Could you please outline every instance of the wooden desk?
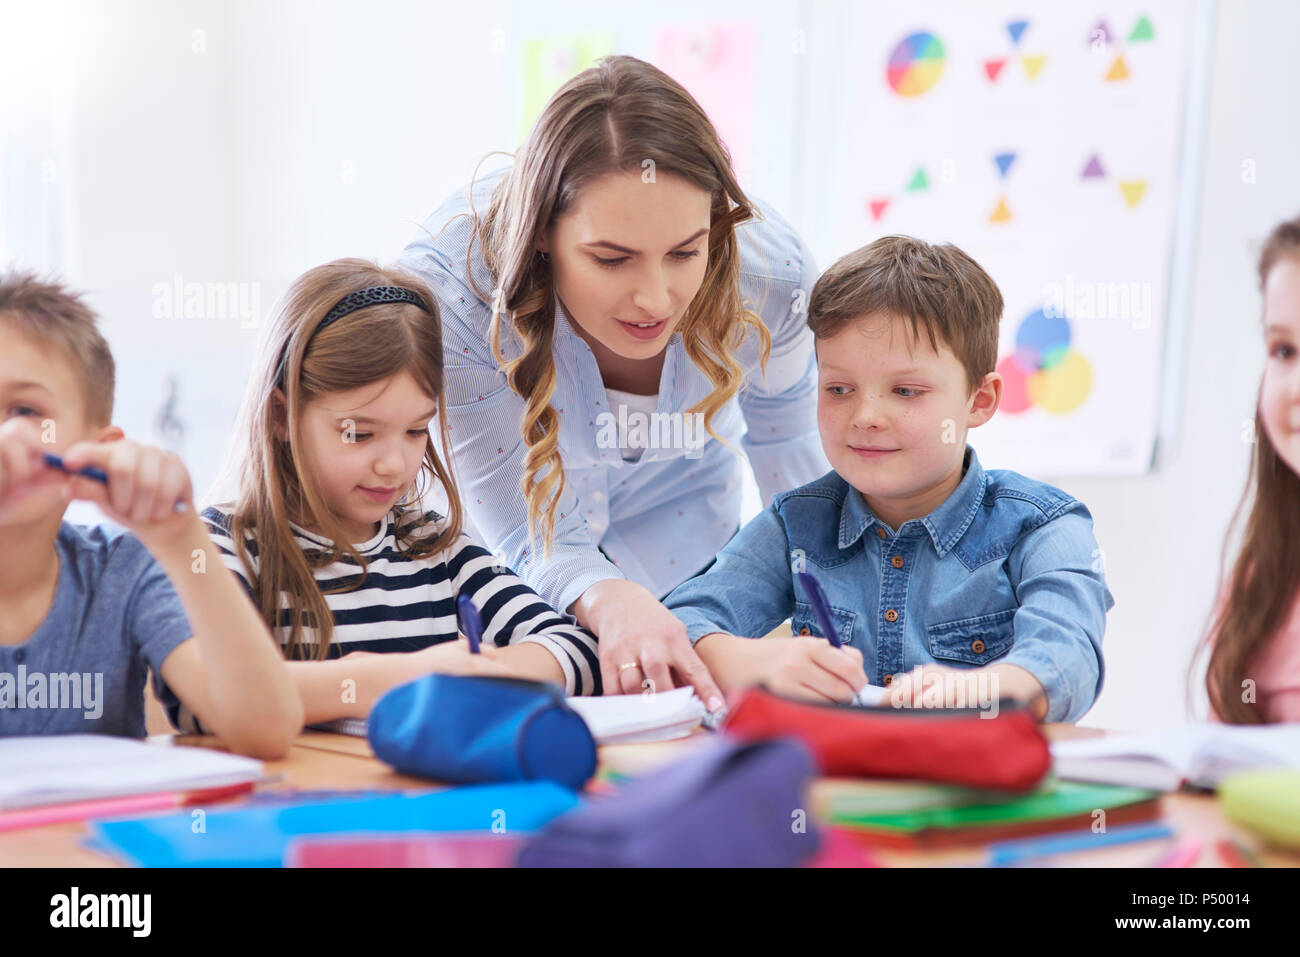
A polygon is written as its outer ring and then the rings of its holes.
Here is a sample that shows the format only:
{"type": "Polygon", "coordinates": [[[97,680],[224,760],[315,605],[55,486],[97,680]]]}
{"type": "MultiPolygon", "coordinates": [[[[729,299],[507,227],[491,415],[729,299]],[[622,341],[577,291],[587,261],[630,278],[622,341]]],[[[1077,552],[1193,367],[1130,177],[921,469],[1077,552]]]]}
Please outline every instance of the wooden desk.
{"type": "MultiPolygon", "coordinates": [[[[267,789],[384,789],[427,790],[439,786],[428,781],[396,773],[374,758],[366,739],[316,732],[303,732],[284,760],[265,763],[266,773],[273,778],[267,789]]],[[[116,867],[111,858],[81,846],[90,829],[84,824],[69,823],[0,833],[0,867],[116,867]]],[[[1298,866],[1300,857],[1261,848],[1253,836],[1224,819],[1213,796],[1174,794],[1162,798],[1164,816],[1182,835],[1198,837],[1206,844],[1197,866],[1222,866],[1212,847],[1219,838],[1231,836],[1257,853],[1262,863],[1274,866],[1298,866]]],[[[600,750],[601,765],[636,775],[664,764],[707,739],[703,734],[676,741],[648,744],[607,746],[600,750]]],[[[969,866],[980,862],[981,850],[978,846],[967,849],[925,852],[873,851],[878,860],[889,866],[969,866]]],[[[1089,855],[1089,863],[1105,866],[1145,866],[1155,853],[1150,844],[1089,855]]],[[[157,736],[149,740],[159,746],[215,746],[209,738],[157,736]]],[[[1105,732],[1065,725],[1050,725],[1045,727],[1050,738],[1090,736],[1105,732]]]]}

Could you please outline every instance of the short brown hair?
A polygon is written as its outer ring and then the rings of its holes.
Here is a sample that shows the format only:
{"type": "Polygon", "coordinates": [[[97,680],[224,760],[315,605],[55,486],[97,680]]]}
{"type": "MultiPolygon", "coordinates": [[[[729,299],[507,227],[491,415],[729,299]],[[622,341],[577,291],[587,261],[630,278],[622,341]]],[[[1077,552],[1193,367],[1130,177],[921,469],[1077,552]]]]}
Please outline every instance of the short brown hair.
{"type": "Polygon", "coordinates": [[[33,273],[10,272],[0,275],[0,320],[8,322],[40,344],[56,348],[68,357],[80,374],[87,422],[94,425],[105,425],[111,422],[115,387],[115,364],[108,345],[98,328],[96,315],[82,300],[80,294],[72,292],[56,281],[42,279],[33,273]]]}
{"type": "Polygon", "coordinates": [[[851,322],[876,313],[908,320],[915,341],[924,330],[936,352],[942,340],[963,364],[971,390],[995,367],[1004,300],[995,282],[970,256],[952,244],[934,245],[913,237],[893,235],[881,238],[839,259],[818,278],[809,301],[808,324],[817,339],[834,335],[851,322]]]}

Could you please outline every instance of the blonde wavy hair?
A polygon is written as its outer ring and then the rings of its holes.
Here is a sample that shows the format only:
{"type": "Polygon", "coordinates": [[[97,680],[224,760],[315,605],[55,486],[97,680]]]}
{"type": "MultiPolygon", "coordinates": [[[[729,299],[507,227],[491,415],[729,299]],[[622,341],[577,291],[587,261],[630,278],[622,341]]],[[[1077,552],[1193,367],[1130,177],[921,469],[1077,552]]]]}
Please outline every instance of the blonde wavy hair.
{"type": "Polygon", "coordinates": [[[415,559],[436,554],[460,537],[463,512],[450,469],[443,464],[449,447],[444,390],[441,327],[435,299],[424,283],[404,272],[349,257],[312,268],[291,284],[269,325],[244,396],[227,473],[235,488],[230,537],[252,585],[256,604],[273,635],[286,623],[291,630],[283,649],[286,658],[299,658],[305,628],[315,631],[315,659],[328,658],[334,620],[313,572],[350,554],[361,573],[337,591],[360,589],[365,581],[366,565],[321,497],[317,481],[301,455],[301,414],[307,403],[324,394],[363,387],[407,370],[436,405],[442,457],[429,436],[415,486],[393,509],[390,516],[400,552],[415,559]],[[321,320],[345,295],[374,286],[398,286],[418,294],[430,311],[409,303],[380,303],[363,307],[317,332],[321,320]],[[441,485],[448,503],[443,522],[423,524],[423,499],[435,481],[441,485]],[[334,544],[306,553],[295,540],[290,521],[307,526],[334,544]],[[283,392],[278,385],[281,356],[285,356],[283,392]],[[245,538],[253,539],[256,551],[251,554],[245,538]]]}
{"type": "Polygon", "coordinates": [[[466,259],[466,273],[480,298],[489,299],[474,281],[470,258],[477,241],[497,287],[491,296],[490,346],[511,387],[527,403],[520,434],[528,447],[521,488],[528,505],[530,543],[539,529],[548,556],[558,504],[566,484],[558,442],[559,417],[551,402],[557,382],[552,348],[557,300],[550,266],[537,249],[538,242],[593,180],[613,172],[643,172],[645,160],[653,161],[655,172],[675,175],[708,192],[712,198],[706,274],[678,329],[688,357],[711,380],[712,392],[687,411],[703,414],[707,433],[726,444],[713,428],[712,419],[741,388],[744,372],[732,354],[751,330],[759,337],[761,367],[765,374],[771,343],[769,331],[741,299],[736,226],[758,217],[734,176],[729,153],[702,108],[681,85],[651,64],[629,56],[610,56],[568,81],[547,103],[508,173],[494,191],[484,216],[472,210],[474,228],[466,259]],[[501,350],[501,324],[508,321],[522,348],[522,355],[509,360],[501,350]]]}

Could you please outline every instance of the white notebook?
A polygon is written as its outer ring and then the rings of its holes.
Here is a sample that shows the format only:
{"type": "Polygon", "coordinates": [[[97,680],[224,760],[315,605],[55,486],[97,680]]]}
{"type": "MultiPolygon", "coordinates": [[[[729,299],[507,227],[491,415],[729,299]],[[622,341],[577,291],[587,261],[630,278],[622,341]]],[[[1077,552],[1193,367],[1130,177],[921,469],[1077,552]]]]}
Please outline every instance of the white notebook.
{"type": "MultiPolygon", "coordinates": [[[[674,739],[687,735],[699,725],[705,713],[704,707],[690,687],[649,695],[621,695],[590,697],[571,696],[565,700],[586,722],[598,744],[633,743],[674,739]]],[[[313,729],[363,737],[367,737],[368,727],[364,718],[344,718],[311,725],[313,729]]]]}
{"type": "Polygon", "coordinates": [[[879,706],[886,701],[889,691],[886,687],[867,684],[857,692],[852,704],[856,706],[867,707],[879,706]]]}
{"type": "Polygon", "coordinates": [[[0,738],[0,811],[106,798],[223,787],[261,780],[263,773],[262,762],[203,747],[150,744],[139,740],[102,735],[55,735],[0,738]]]}
{"type": "Polygon", "coordinates": [[[583,717],[598,744],[621,744],[668,740],[684,737],[700,725],[706,713],[705,707],[690,686],[652,694],[639,694],[590,697],[569,697],[566,702],[583,717]]]}
{"type": "Polygon", "coordinates": [[[1194,787],[1213,788],[1229,773],[1256,768],[1300,767],[1300,723],[1248,726],[1202,723],[1165,731],[1128,735],[1118,735],[1054,742],[1051,747],[1057,776],[1063,779],[1143,787],[1170,791],[1177,790],[1184,782],[1194,787]]]}
{"type": "MultiPolygon", "coordinates": [[[[691,689],[683,688],[650,696],[626,695],[566,698],[568,704],[584,718],[599,744],[616,743],[633,743],[673,739],[685,736],[701,723],[707,711],[691,689]],[[650,708],[631,703],[629,699],[663,699],[650,708]]],[[[368,737],[368,724],[365,718],[342,718],[310,725],[311,729],[361,737],[368,737]]],[[[868,684],[859,691],[852,704],[866,707],[882,705],[888,694],[888,688],[868,684]]]]}

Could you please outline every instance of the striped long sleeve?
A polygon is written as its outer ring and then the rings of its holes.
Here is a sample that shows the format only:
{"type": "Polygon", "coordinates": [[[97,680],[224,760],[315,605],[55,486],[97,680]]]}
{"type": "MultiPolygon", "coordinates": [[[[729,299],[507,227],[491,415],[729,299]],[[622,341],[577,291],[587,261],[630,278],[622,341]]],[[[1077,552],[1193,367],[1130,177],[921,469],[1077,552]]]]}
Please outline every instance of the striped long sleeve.
{"type": "MultiPolygon", "coordinates": [[[[564,674],[567,695],[600,694],[600,674],[595,636],[552,608],[489,551],[464,533],[451,547],[431,557],[413,558],[403,552],[387,519],[373,539],[355,546],[365,563],[364,570],[346,553],[333,563],[314,570],[315,577],[333,617],[334,629],[327,657],[334,658],[356,651],[385,653],[413,651],[458,638],[457,599],[466,594],[480,611],[484,624],[484,639],[499,647],[527,641],[540,644],[555,657],[564,674]]],[[[230,531],[231,511],[226,507],[214,507],[203,512],[210,534],[225,562],[252,595],[250,572],[237,555],[230,531]]],[[[306,552],[331,547],[327,540],[294,526],[295,539],[306,552]]],[[[286,644],[292,623],[287,603],[283,603],[275,638],[286,644]]],[[[254,576],[257,571],[256,538],[248,537],[246,544],[254,576]]],[[[299,657],[310,658],[315,636],[308,630],[299,657]]],[[[425,513],[422,524],[442,521],[435,513],[425,513]]]]}

